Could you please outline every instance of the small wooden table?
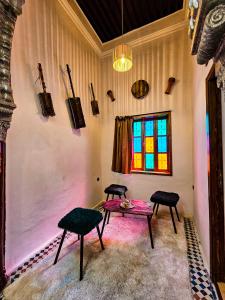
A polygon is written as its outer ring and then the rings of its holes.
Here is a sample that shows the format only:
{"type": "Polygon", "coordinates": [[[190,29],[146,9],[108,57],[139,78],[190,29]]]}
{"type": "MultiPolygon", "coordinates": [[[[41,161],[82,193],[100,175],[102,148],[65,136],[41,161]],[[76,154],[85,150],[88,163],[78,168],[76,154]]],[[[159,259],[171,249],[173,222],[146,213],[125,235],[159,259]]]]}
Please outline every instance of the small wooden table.
{"type": "Polygon", "coordinates": [[[115,200],[110,200],[106,202],[105,202],[103,206],[105,210],[105,214],[104,218],[101,232],[101,236],[103,235],[104,229],[108,214],[111,212],[117,212],[125,214],[142,215],[147,217],[147,221],[148,225],[150,238],[151,242],[151,247],[154,248],[153,238],[152,234],[151,225],[151,221],[153,214],[153,209],[148,205],[146,201],[140,200],[131,200],[131,202],[134,206],[133,208],[127,209],[120,207],[120,203],[123,201],[120,199],[113,199],[115,200]]]}

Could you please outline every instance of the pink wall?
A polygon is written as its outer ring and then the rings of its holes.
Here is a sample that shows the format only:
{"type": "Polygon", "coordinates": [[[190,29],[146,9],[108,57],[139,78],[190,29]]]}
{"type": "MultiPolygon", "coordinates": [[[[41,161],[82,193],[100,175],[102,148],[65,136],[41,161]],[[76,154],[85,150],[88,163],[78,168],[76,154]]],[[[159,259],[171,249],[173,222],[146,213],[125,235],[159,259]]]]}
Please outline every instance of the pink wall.
{"type": "Polygon", "coordinates": [[[205,81],[208,74],[213,63],[211,63],[206,67],[197,65],[196,61],[196,57],[193,57],[193,90],[194,134],[194,182],[195,186],[194,195],[194,218],[199,236],[202,248],[205,261],[209,268],[210,263],[209,248],[209,218],[208,195],[208,170],[207,145],[206,122],[206,88],[205,81]]]}
{"type": "Polygon", "coordinates": [[[86,42],[82,36],[59,8],[56,0],[28,0],[23,8],[23,14],[18,19],[13,42],[12,61],[12,83],[15,101],[17,108],[14,113],[11,128],[8,133],[7,150],[7,189],[6,193],[7,203],[6,246],[6,269],[8,273],[49,240],[59,233],[57,226],[59,219],[69,210],[78,206],[91,207],[101,200],[101,181],[97,182],[96,177],[101,177],[100,162],[100,118],[92,116],[88,83],[93,81],[96,97],[100,101],[100,60],[86,42]],[[76,93],[80,96],[86,121],[87,127],[75,132],[71,127],[65,102],[67,94],[64,84],[64,79],[68,85],[67,77],[63,78],[60,67],[64,68],[66,63],[70,63],[76,93]],[[52,93],[56,117],[47,119],[41,117],[37,94],[41,89],[40,83],[35,83],[38,76],[37,65],[38,61],[42,63],[48,91],[52,93]]]}

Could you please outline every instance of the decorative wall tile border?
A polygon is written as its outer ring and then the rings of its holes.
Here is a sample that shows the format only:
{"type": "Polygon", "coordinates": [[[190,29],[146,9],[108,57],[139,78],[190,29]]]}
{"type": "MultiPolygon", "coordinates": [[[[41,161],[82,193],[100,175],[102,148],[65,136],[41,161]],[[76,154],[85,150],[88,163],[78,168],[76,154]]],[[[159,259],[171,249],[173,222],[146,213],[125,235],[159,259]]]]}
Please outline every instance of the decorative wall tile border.
{"type": "Polygon", "coordinates": [[[187,254],[189,265],[189,270],[190,282],[193,295],[193,299],[199,300],[200,299],[211,300],[211,299],[215,300],[219,299],[217,295],[216,290],[211,280],[208,272],[204,265],[204,264],[200,250],[196,231],[192,220],[188,218],[184,218],[184,226],[187,243],[187,254]]]}
{"type": "MultiPolygon", "coordinates": [[[[11,284],[23,274],[32,268],[53,252],[58,245],[59,245],[62,235],[59,235],[50,243],[43,249],[41,250],[33,256],[27,261],[20,266],[13,272],[9,275],[8,283],[11,284]]],[[[66,239],[70,239],[72,235],[71,233],[67,233],[66,235],[66,239]]],[[[1,296],[0,299],[1,300],[1,296]]]]}

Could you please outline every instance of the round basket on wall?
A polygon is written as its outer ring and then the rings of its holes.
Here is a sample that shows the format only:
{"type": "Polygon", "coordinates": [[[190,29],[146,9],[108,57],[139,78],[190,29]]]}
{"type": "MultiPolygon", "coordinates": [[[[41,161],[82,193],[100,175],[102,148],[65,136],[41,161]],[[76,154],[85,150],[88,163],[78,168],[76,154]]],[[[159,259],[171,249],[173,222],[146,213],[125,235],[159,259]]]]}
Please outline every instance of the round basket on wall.
{"type": "Polygon", "coordinates": [[[148,94],[150,87],[149,89],[149,85],[147,81],[143,80],[139,80],[135,82],[132,86],[131,91],[133,96],[137,99],[142,99],[148,94]]]}

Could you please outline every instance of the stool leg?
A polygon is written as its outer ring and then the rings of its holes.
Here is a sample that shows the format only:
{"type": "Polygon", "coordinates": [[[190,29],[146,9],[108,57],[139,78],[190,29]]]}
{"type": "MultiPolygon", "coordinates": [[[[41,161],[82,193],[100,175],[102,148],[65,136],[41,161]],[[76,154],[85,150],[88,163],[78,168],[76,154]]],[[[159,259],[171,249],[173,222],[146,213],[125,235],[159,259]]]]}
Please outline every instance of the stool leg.
{"type": "Polygon", "coordinates": [[[178,215],[177,207],[175,205],[175,209],[178,221],[180,222],[179,213],[178,215]]]}
{"type": "Polygon", "coordinates": [[[157,215],[159,207],[159,202],[157,205],[156,211],[156,215],[157,215]]]}
{"type": "Polygon", "coordinates": [[[155,210],[156,204],[156,203],[154,203],[153,208],[153,215],[155,210]]]}
{"type": "Polygon", "coordinates": [[[67,231],[65,230],[64,230],[60,243],[56,256],[53,264],[55,265],[57,263],[59,254],[60,254],[61,249],[65,236],[67,231]]]}
{"type": "Polygon", "coordinates": [[[153,250],[154,249],[153,236],[152,235],[151,222],[151,218],[152,217],[148,216],[147,217],[148,224],[150,237],[151,242],[151,246],[153,250]]]}
{"type": "MultiPolygon", "coordinates": [[[[121,195],[119,195],[120,200],[121,199],[121,195]]],[[[124,213],[122,213],[123,218],[124,217],[124,213]]]]}
{"type": "Polygon", "coordinates": [[[127,198],[125,192],[124,194],[125,200],[127,198]]]}
{"type": "Polygon", "coordinates": [[[107,194],[106,201],[108,201],[109,195],[110,194],[107,194]]]}
{"type": "Polygon", "coordinates": [[[172,207],[169,207],[172,220],[174,229],[174,232],[177,234],[176,226],[175,223],[172,210],[172,207]]]}
{"type": "Polygon", "coordinates": [[[85,236],[81,235],[80,242],[80,282],[83,278],[83,247],[84,237],[85,236]]]}
{"type": "Polygon", "coordinates": [[[114,194],[112,194],[112,199],[114,199],[114,194]]]}
{"type": "Polygon", "coordinates": [[[104,250],[104,246],[102,240],[99,228],[99,225],[96,226],[98,235],[100,242],[102,250],[104,250]]]}
{"type": "Polygon", "coordinates": [[[109,224],[110,215],[110,211],[109,210],[108,215],[107,224],[109,224]]]}
{"type": "Polygon", "coordinates": [[[101,235],[102,237],[103,233],[106,221],[107,217],[107,216],[109,212],[110,211],[106,210],[104,217],[103,223],[101,231],[101,235]]]}
{"type": "Polygon", "coordinates": [[[80,240],[80,235],[78,233],[78,240],[80,240]]]}

